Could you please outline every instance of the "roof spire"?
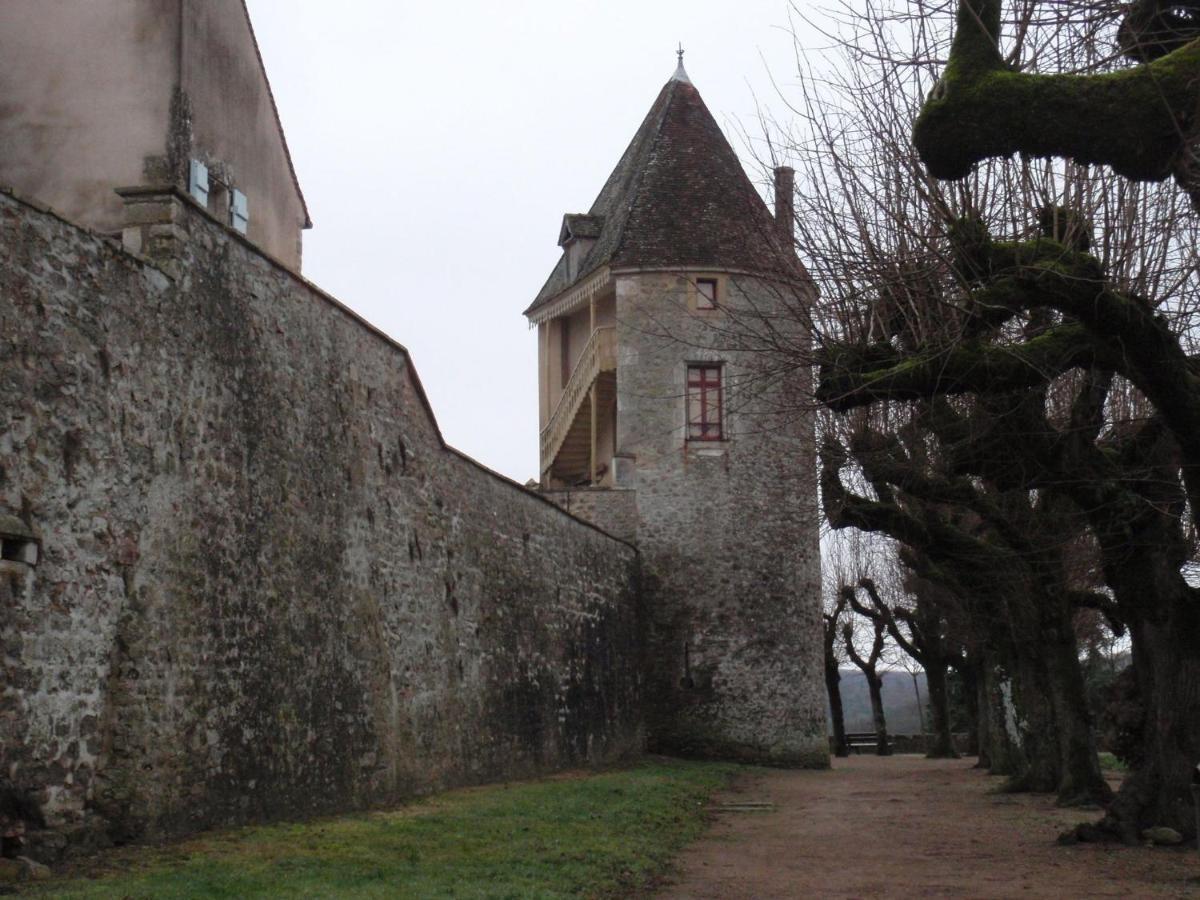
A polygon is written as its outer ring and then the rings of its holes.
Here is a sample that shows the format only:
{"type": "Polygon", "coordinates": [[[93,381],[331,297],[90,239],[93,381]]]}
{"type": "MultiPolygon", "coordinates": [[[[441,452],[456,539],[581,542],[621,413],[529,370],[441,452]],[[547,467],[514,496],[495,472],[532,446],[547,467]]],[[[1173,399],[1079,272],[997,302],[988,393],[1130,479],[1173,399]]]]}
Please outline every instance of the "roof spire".
{"type": "Polygon", "coordinates": [[[671,80],[691,84],[690,79],[683,65],[683,57],[685,52],[680,42],[677,52],[678,62],[677,68],[671,80]]]}

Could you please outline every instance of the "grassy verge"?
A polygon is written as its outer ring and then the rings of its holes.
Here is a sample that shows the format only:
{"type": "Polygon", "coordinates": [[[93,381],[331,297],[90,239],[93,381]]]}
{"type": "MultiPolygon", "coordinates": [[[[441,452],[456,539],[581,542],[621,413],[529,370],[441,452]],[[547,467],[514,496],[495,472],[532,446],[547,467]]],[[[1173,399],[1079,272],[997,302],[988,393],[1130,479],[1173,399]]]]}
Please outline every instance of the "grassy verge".
{"type": "Polygon", "coordinates": [[[1100,766],[1102,770],[1120,773],[1125,773],[1129,770],[1127,765],[1110,752],[1101,752],[1098,754],[1100,766]]]}
{"type": "Polygon", "coordinates": [[[738,770],[737,766],[657,760],[617,771],[455,791],[393,811],[206,834],[166,848],[126,850],[111,855],[91,877],[47,882],[30,896],[169,900],[175,898],[337,897],[342,898],[448,897],[527,898],[625,896],[647,885],[665,870],[674,854],[703,830],[705,800],[738,770]]]}

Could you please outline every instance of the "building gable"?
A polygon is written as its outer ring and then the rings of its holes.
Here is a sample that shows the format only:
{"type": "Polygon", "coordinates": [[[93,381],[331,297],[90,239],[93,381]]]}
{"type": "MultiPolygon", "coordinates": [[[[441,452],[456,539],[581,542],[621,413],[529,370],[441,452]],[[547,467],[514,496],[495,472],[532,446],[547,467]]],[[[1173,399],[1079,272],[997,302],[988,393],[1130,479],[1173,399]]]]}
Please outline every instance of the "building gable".
{"type": "Polygon", "coordinates": [[[49,4],[41,0],[5,0],[0,6],[0,93],[6,98],[0,121],[0,182],[51,206],[72,220],[112,236],[125,226],[118,189],[173,186],[188,188],[192,172],[203,171],[207,181],[193,192],[213,215],[227,224],[240,224],[251,241],[293,270],[301,267],[301,231],[311,225],[244,0],[80,0],[49,4]]]}

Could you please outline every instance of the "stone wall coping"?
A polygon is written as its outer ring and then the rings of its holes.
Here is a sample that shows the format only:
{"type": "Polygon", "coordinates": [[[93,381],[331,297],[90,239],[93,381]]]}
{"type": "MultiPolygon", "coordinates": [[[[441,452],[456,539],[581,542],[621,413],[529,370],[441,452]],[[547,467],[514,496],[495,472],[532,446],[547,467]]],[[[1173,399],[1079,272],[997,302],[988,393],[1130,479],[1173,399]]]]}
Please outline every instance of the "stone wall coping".
{"type": "MultiPolygon", "coordinates": [[[[489,467],[447,443],[417,371],[410,352],[405,346],[339,300],[278,259],[267,253],[199,203],[185,191],[175,185],[127,186],[116,190],[119,195],[143,198],[158,196],[169,197],[182,201],[188,209],[198,214],[249,251],[286,275],[300,286],[351,319],[354,323],[398,352],[404,359],[406,372],[429,420],[441,448],[488,476],[519,492],[547,505],[557,513],[637,552],[636,545],[615,536],[594,524],[567,512],[547,498],[489,467]]],[[[53,217],[66,225],[96,238],[117,254],[134,259],[140,264],[162,271],[159,264],[114,242],[109,235],[87,228],[46,205],[25,196],[7,185],[0,184],[0,192],[20,205],[53,217]]]]}

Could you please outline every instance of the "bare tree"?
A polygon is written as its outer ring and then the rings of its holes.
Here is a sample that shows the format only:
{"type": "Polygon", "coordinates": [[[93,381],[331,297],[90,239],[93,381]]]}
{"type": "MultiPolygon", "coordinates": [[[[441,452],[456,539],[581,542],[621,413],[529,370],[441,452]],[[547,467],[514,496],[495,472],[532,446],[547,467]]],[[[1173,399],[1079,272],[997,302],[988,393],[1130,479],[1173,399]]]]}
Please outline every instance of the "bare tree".
{"type": "Polygon", "coordinates": [[[1166,823],[1187,834],[1196,829],[1186,779],[1200,752],[1200,658],[1200,596],[1183,575],[1195,554],[1194,513],[1200,494],[1200,392],[1194,356],[1196,335],[1195,223],[1178,217],[1166,189],[1146,189],[1079,163],[1104,163],[1132,179],[1160,179],[1171,173],[1194,195],[1194,113],[1200,68],[1193,14],[1177,16],[1161,4],[1135,3],[1114,46],[1150,62],[1123,67],[1117,54],[1098,53],[1098,39],[1116,26],[1116,6],[1034,2],[1020,5],[1018,19],[1005,24],[999,0],[960,0],[954,42],[938,85],[930,91],[913,133],[922,158],[934,176],[967,179],[943,192],[922,173],[913,180],[920,190],[945,197],[967,190],[1011,152],[1026,154],[1015,166],[1033,170],[1032,156],[1072,157],[1073,164],[1045,163],[1042,170],[1071,172],[1073,184],[1094,189],[1067,193],[1065,204],[1032,207],[1013,191],[1002,198],[1013,214],[1041,212],[1037,235],[1006,223],[980,203],[947,205],[940,235],[954,278],[938,302],[950,329],[919,331],[920,315],[900,323],[885,303],[883,342],[862,331],[841,348],[825,347],[820,395],[839,409],[882,403],[919,401],[956,419],[955,473],[1037,498],[1095,541],[1105,590],[1066,595],[1073,603],[1096,607],[1130,628],[1139,698],[1145,710],[1133,775],[1114,802],[1103,827],[1130,840],[1145,826],[1166,823]],[[1156,199],[1140,216],[1111,216],[1138,194],[1156,199]]]}
{"type": "MultiPolygon", "coordinates": [[[[1117,621],[1132,609],[1133,597],[1122,600],[1118,560],[1140,559],[1140,574],[1173,577],[1171,567],[1192,556],[1187,478],[1172,469],[1161,406],[1187,422],[1188,374],[1172,344],[1196,310],[1194,225],[1173,189],[1133,184],[1102,167],[1024,158],[987,161],[962,181],[948,185],[932,177],[908,139],[924,98],[936,102],[951,35],[943,14],[954,4],[885,2],[865,8],[846,4],[833,37],[842,54],[837,67],[803,72],[796,127],[776,129],[769,150],[797,160],[797,243],[824,296],[818,307],[795,306],[794,318],[809,325],[821,374],[818,397],[840,415],[824,420],[822,489],[825,511],[833,527],[867,529],[898,540],[907,565],[952,597],[956,670],[977,686],[980,755],[1019,786],[1057,790],[1063,802],[1107,799],[1083,694],[1072,620],[1079,607],[1095,608],[1117,621]],[[1081,536],[1096,542],[1098,564],[1080,580],[1074,556],[1081,536]],[[1142,347],[1132,355],[1118,336],[1131,324],[1142,347]],[[1126,538],[1151,528],[1144,557],[1126,538]],[[1006,707],[1016,707],[1023,732],[1014,735],[1006,707]],[[1157,562],[1149,557],[1149,544],[1172,549],[1157,562]],[[1167,365],[1157,373],[1151,358],[1161,350],[1167,365]],[[1184,488],[1181,506],[1171,484],[1184,488]]],[[[1072,37],[1072,23],[1096,4],[1021,4],[1006,59],[1013,71],[1063,63],[1080,72],[1114,65],[1096,41],[1111,13],[1081,42],[1072,37]],[[1057,13],[1037,18],[1034,9],[1049,5],[1057,13]]],[[[762,346],[802,365],[808,357],[765,339],[762,346]]]]}
{"type": "MultiPolygon", "coordinates": [[[[881,622],[868,619],[870,626],[870,648],[865,656],[860,654],[856,646],[856,631],[854,619],[843,623],[843,645],[851,662],[862,671],[867,683],[877,743],[877,753],[881,756],[891,755],[891,751],[882,697],[883,680],[880,665],[886,642],[886,628],[881,622]]],[[[848,603],[853,601],[854,588],[845,584],[839,591],[848,603]]]]}
{"type": "Polygon", "coordinates": [[[844,710],[840,688],[841,675],[840,668],[844,653],[839,642],[842,625],[842,616],[845,609],[845,600],[840,593],[835,593],[836,598],[831,609],[827,609],[823,615],[824,675],[830,707],[831,721],[834,738],[834,754],[839,757],[847,757],[849,753],[845,727],[844,710]]]}
{"type": "Polygon", "coordinates": [[[944,649],[944,627],[935,604],[927,596],[925,604],[919,601],[911,607],[891,606],[884,602],[874,581],[863,577],[857,585],[868,595],[869,605],[860,604],[854,591],[847,593],[847,599],[856,612],[882,625],[905,655],[919,664],[924,671],[930,696],[930,709],[934,727],[927,755],[931,758],[958,758],[950,728],[949,704],[946,677],[950,656],[944,649]]]}

